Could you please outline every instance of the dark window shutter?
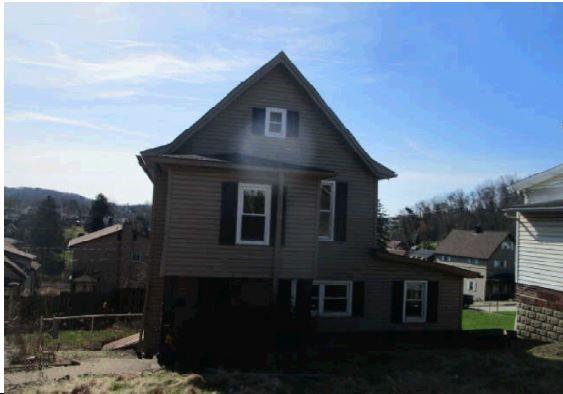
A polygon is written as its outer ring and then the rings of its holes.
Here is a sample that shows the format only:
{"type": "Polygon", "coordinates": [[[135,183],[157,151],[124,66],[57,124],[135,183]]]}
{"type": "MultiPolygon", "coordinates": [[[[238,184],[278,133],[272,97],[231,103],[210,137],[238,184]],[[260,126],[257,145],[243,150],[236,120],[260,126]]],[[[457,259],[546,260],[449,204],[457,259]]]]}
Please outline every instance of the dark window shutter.
{"type": "Polygon", "coordinates": [[[220,230],[219,241],[220,244],[234,244],[236,239],[237,204],[238,192],[238,184],[235,182],[222,182],[221,209],[220,230]]]}
{"type": "Polygon", "coordinates": [[[287,201],[288,187],[286,184],[283,189],[282,212],[282,231],[281,242],[282,246],[285,245],[286,239],[286,224],[287,220],[286,215],[287,217],[287,201]]]}
{"type": "Polygon", "coordinates": [[[271,201],[270,224],[270,246],[274,246],[275,244],[276,231],[277,215],[277,211],[278,189],[278,184],[272,185],[271,201]]]}
{"type": "Polygon", "coordinates": [[[296,315],[297,315],[303,318],[310,318],[311,299],[312,293],[312,288],[313,280],[303,280],[299,279],[297,282],[296,303],[295,308],[296,315]]]}
{"type": "Polygon", "coordinates": [[[287,111],[287,125],[286,136],[289,137],[297,137],[299,134],[299,112],[295,111],[287,111]]]}
{"type": "Polygon", "coordinates": [[[334,227],[334,241],[346,241],[346,231],[347,209],[347,201],[348,187],[347,183],[343,182],[337,182],[336,185],[335,210],[334,227]]]}
{"type": "Polygon", "coordinates": [[[353,281],[352,308],[353,316],[357,316],[360,317],[364,316],[365,292],[365,282],[353,281]]]}
{"type": "Polygon", "coordinates": [[[266,113],[265,108],[253,108],[252,117],[252,133],[255,134],[259,134],[264,135],[265,131],[265,121],[266,113]]]}
{"type": "Polygon", "coordinates": [[[428,281],[427,298],[427,322],[433,323],[437,322],[438,312],[439,287],[439,281],[428,281]]]}
{"type": "Polygon", "coordinates": [[[285,312],[289,312],[291,309],[291,280],[287,279],[280,279],[278,282],[278,292],[277,296],[279,309],[285,312]]]}
{"type": "Polygon", "coordinates": [[[404,286],[404,281],[395,281],[392,283],[391,306],[391,322],[398,323],[402,322],[403,316],[403,308],[404,286]]]}

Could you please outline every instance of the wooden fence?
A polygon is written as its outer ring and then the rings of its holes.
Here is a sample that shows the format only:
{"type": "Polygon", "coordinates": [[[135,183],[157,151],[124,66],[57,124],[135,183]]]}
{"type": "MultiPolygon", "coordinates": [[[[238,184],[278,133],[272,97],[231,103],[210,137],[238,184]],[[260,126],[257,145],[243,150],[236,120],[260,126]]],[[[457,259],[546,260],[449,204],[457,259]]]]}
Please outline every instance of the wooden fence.
{"type": "Polygon", "coordinates": [[[56,296],[36,295],[28,297],[22,297],[18,302],[18,316],[21,321],[39,321],[39,317],[68,316],[73,315],[121,313],[122,314],[139,313],[143,313],[144,293],[144,289],[118,289],[107,293],[62,293],[56,296]]]}

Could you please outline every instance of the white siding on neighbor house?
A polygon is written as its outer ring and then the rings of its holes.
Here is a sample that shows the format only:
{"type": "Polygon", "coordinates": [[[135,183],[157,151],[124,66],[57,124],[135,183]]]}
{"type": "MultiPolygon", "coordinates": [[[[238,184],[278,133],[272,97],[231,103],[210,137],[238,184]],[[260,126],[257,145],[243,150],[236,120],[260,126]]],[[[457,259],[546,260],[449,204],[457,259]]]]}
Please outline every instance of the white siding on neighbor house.
{"type": "Polygon", "coordinates": [[[556,290],[563,291],[563,216],[557,217],[536,217],[519,214],[517,224],[517,234],[518,242],[516,276],[517,283],[538,286],[556,290]]]}
{"type": "Polygon", "coordinates": [[[533,186],[525,190],[526,202],[528,204],[538,203],[551,201],[561,199],[563,195],[563,174],[554,177],[542,183],[533,186]]]}

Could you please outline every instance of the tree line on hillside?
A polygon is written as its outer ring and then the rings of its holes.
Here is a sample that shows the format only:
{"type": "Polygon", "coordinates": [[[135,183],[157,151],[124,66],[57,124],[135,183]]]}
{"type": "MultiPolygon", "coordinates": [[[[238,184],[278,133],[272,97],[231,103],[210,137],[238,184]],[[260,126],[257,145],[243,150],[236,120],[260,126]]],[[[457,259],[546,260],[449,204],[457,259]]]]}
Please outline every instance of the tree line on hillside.
{"type": "MultiPolygon", "coordinates": [[[[24,221],[19,223],[20,229],[17,239],[28,245],[31,252],[37,256],[39,261],[42,265],[41,271],[48,275],[58,275],[64,270],[68,257],[66,246],[69,240],[83,234],[96,231],[113,224],[115,212],[114,207],[103,194],[99,194],[91,203],[85,223],[67,222],[62,217],[60,208],[54,198],[50,195],[41,201],[37,207],[27,214],[24,221]]],[[[138,212],[128,219],[140,221],[147,227],[149,226],[148,217],[148,212],[138,212]]]]}
{"type": "Polygon", "coordinates": [[[452,229],[460,229],[471,230],[478,226],[483,230],[509,231],[514,234],[514,221],[504,215],[503,209],[523,203],[523,197],[509,188],[518,180],[511,176],[503,176],[495,181],[488,182],[478,186],[474,191],[467,193],[460,190],[452,192],[444,196],[418,202],[414,206],[405,208],[395,217],[391,219],[386,216],[384,209],[380,206],[381,222],[378,227],[382,232],[377,242],[382,245],[388,239],[401,241],[410,246],[420,245],[421,247],[433,249],[439,241],[443,240],[452,229]]]}

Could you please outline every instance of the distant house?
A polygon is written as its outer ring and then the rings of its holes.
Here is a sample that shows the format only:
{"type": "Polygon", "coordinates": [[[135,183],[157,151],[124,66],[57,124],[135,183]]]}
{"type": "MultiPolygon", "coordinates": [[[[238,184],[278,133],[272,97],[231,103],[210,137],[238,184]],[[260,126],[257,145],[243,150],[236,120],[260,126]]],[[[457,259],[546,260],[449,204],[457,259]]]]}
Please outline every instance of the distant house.
{"type": "Polygon", "coordinates": [[[36,256],[18,249],[13,243],[5,239],[4,242],[4,264],[5,270],[4,277],[5,281],[4,284],[5,290],[7,287],[16,288],[18,295],[26,296],[36,293],[37,285],[37,271],[41,266],[36,260],[36,256]]]}
{"type": "Polygon", "coordinates": [[[392,241],[387,241],[386,249],[388,253],[394,254],[402,256],[408,256],[409,252],[409,246],[404,242],[403,241],[391,240],[392,241]]]}
{"type": "Polygon", "coordinates": [[[427,249],[416,249],[418,250],[413,250],[409,252],[409,257],[412,258],[429,262],[433,262],[435,259],[435,250],[427,249]]]}
{"type": "Polygon", "coordinates": [[[482,231],[478,227],[474,230],[452,230],[449,234],[438,246],[435,252],[436,261],[460,267],[480,273],[482,278],[464,279],[464,294],[473,296],[474,301],[497,299],[504,299],[511,298],[514,293],[514,253],[515,245],[512,237],[507,231],[482,231]]]}
{"type": "Polygon", "coordinates": [[[513,189],[521,192],[524,196],[524,204],[510,208],[507,213],[516,219],[516,295],[518,302],[517,332],[519,336],[536,340],[551,341],[563,341],[563,164],[549,170],[529,177],[513,185],[513,189]]]}
{"type": "Polygon", "coordinates": [[[88,234],[70,240],[68,246],[73,253],[72,271],[73,285],[75,291],[88,289],[92,291],[107,292],[120,288],[144,288],[145,284],[146,265],[145,260],[148,255],[148,232],[137,224],[126,222],[122,224],[116,224],[88,234]]]}

